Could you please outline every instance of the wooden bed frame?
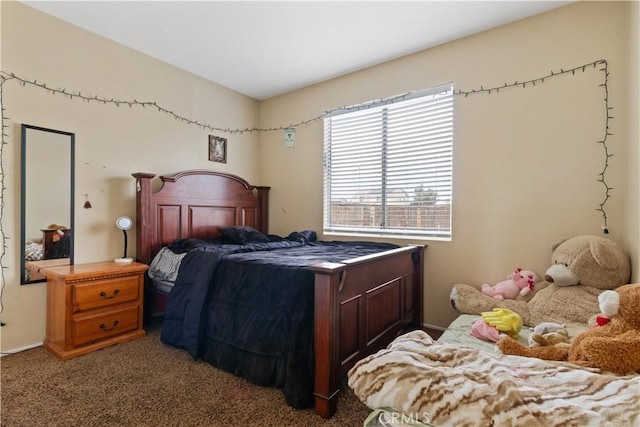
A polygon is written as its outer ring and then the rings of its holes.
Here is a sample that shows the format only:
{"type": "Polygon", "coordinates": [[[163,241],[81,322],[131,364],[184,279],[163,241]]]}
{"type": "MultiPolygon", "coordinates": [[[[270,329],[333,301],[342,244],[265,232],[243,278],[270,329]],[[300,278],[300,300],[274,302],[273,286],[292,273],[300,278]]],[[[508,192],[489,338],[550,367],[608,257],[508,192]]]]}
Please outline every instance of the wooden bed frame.
{"type": "MultiPolygon", "coordinates": [[[[315,274],[314,337],[315,361],[314,392],[316,412],[324,418],[329,418],[335,413],[341,380],[356,361],[384,347],[397,336],[409,330],[421,328],[423,323],[423,245],[412,245],[338,263],[321,263],[309,267],[315,274]]],[[[137,187],[136,227],[137,261],[149,264],[160,249],[178,238],[197,237],[214,237],[218,235],[218,227],[238,225],[250,226],[268,234],[268,187],[251,185],[242,178],[230,174],[201,170],[189,170],[170,176],[161,176],[162,188],[152,191],[152,179],[157,175],[148,173],[134,173],[137,187]]],[[[146,305],[163,308],[166,295],[147,294],[146,305]]]]}

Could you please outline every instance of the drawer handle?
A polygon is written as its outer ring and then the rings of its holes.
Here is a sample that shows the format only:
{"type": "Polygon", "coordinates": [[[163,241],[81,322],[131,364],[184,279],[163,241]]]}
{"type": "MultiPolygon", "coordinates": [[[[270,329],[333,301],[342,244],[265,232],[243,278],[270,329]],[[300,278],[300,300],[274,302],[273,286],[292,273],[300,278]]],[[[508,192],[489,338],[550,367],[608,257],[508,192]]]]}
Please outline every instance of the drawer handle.
{"type": "Polygon", "coordinates": [[[119,289],[115,289],[112,296],[107,296],[106,292],[104,291],[100,292],[100,296],[106,299],[111,299],[118,295],[119,291],[119,289]]]}
{"type": "Polygon", "coordinates": [[[119,322],[120,321],[116,320],[112,322],[114,323],[113,324],[111,328],[107,328],[105,324],[103,323],[102,323],[98,326],[105,332],[114,330],[115,328],[119,323],[119,322]]]}

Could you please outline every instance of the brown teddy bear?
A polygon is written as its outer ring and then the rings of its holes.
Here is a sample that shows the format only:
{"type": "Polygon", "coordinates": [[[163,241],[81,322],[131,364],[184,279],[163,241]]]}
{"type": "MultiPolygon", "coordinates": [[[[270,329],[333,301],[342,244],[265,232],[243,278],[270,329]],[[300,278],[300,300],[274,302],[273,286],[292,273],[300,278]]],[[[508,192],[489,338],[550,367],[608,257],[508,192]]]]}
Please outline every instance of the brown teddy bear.
{"type": "Polygon", "coordinates": [[[576,336],[569,346],[564,344],[542,347],[526,347],[510,337],[503,338],[497,342],[496,346],[504,355],[514,355],[530,357],[535,357],[546,360],[566,361],[578,365],[597,368],[618,374],[640,373],[640,283],[621,286],[614,291],[605,291],[605,293],[618,293],[619,299],[617,314],[611,317],[609,322],[601,326],[595,326],[576,336]]]}
{"type": "Polygon", "coordinates": [[[631,269],[629,257],[618,244],[607,238],[589,235],[582,235],[569,238],[564,238],[552,243],[552,264],[544,275],[545,281],[534,283],[534,290],[525,297],[520,296],[513,300],[498,301],[483,293],[478,289],[470,285],[458,284],[453,287],[450,297],[451,304],[459,313],[478,314],[498,308],[506,308],[521,314],[524,325],[535,326],[543,322],[572,323],[587,324],[590,318],[598,313],[598,296],[602,291],[616,288],[629,282],[631,269]]]}

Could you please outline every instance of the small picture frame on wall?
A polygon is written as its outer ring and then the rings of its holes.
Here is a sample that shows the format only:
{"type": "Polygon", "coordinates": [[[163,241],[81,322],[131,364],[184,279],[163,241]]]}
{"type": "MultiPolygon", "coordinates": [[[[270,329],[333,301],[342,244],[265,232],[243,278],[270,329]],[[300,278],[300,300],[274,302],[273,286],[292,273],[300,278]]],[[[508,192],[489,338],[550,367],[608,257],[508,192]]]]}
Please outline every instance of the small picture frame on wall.
{"type": "Polygon", "coordinates": [[[223,163],[227,163],[227,139],[225,138],[209,135],[208,149],[209,157],[209,161],[223,163]]]}

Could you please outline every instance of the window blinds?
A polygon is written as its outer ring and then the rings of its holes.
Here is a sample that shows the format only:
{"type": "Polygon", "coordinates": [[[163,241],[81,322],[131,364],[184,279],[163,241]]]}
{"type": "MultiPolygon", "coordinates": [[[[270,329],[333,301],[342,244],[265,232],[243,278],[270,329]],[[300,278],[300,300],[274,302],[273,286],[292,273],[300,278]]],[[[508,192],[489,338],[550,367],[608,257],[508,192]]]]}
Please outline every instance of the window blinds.
{"type": "Polygon", "coordinates": [[[453,104],[452,85],[448,84],[403,97],[399,100],[374,102],[335,111],[324,119],[324,231],[339,233],[402,235],[421,237],[431,236],[450,237],[451,233],[453,104]]]}

